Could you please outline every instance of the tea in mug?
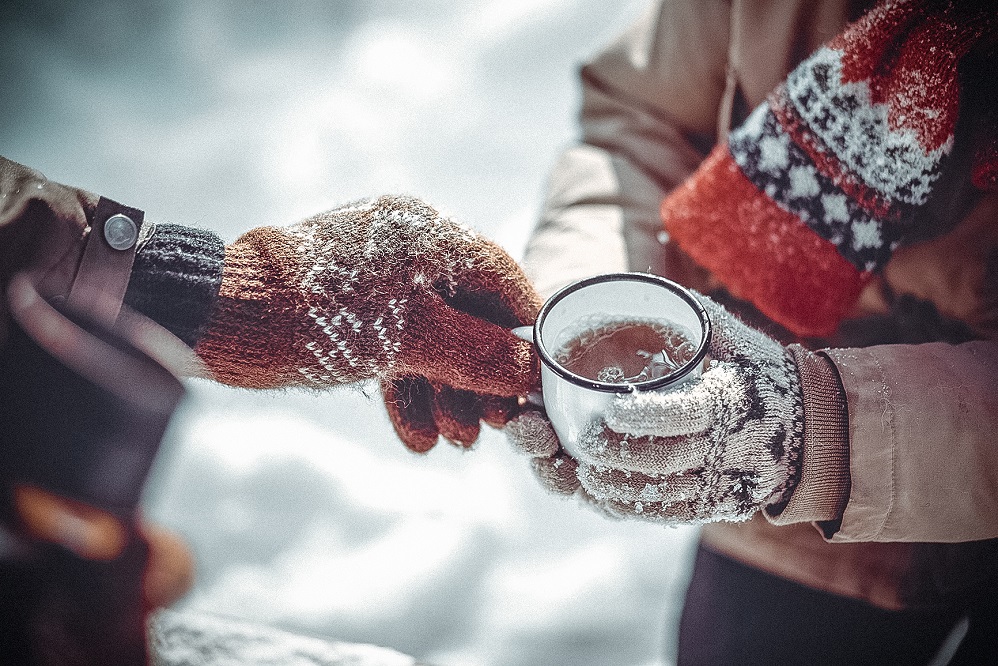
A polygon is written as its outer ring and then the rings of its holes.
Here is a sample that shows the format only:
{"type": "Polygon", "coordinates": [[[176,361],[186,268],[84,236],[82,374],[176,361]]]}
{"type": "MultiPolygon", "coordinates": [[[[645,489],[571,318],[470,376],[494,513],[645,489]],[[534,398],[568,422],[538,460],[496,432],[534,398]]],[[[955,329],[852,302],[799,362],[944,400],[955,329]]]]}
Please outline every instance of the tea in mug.
{"type": "Polygon", "coordinates": [[[622,384],[644,382],[667,375],[688,363],[696,354],[696,344],[683,332],[665,322],[646,320],[624,320],[594,324],[569,340],[554,354],[556,362],[570,371],[588,379],[607,383],[622,384]]]}

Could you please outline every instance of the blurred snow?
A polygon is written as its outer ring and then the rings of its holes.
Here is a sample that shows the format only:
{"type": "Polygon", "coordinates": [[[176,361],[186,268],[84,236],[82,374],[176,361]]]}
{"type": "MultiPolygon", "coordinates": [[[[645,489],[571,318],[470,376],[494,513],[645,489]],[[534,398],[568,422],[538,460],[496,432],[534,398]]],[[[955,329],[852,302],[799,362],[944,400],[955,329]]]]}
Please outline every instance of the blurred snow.
{"type": "Polygon", "coordinates": [[[154,615],[150,623],[151,666],[244,666],[248,664],[265,664],[269,666],[416,666],[412,658],[387,648],[361,644],[333,642],[298,635],[255,624],[188,611],[161,610],[154,615]]]}
{"type": "MultiPolygon", "coordinates": [[[[386,192],[415,193],[520,253],[539,206],[546,174],[559,149],[574,138],[578,64],[644,8],[637,0],[610,6],[597,0],[549,0],[447,3],[430,0],[261,2],[13,0],[0,11],[0,154],[38,169],[54,180],[88,189],[146,210],[148,219],[212,228],[227,241],[254,225],[287,223],[350,199],[386,192]]],[[[239,391],[191,379],[189,398],[170,429],[147,493],[147,513],[186,536],[199,561],[198,583],[178,609],[230,617],[324,639],[384,645],[431,664],[669,664],[695,531],[609,521],[574,503],[546,494],[499,432],[487,430],[471,453],[442,445],[425,456],[410,455],[394,437],[374,387],[350,387],[322,393],[239,391]]]]}
{"type": "Polygon", "coordinates": [[[547,494],[498,431],[487,430],[471,453],[442,444],[426,456],[413,456],[396,442],[378,401],[350,388],[323,394],[237,392],[194,380],[191,394],[158,461],[159,472],[149,489],[148,511],[157,519],[182,531],[196,550],[200,564],[198,585],[181,607],[255,621],[308,635],[388,646],[433,664],[659,664],[671,642],[692,545],[691,530],[609,521],[579,505],[547,494]]]}

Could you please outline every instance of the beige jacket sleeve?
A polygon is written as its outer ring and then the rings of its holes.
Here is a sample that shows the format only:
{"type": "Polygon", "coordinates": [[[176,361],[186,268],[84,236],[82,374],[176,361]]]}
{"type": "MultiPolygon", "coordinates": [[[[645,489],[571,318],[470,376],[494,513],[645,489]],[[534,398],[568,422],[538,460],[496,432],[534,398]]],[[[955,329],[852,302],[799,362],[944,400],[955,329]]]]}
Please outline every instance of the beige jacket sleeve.
{"type": "Polygon", "coordinates": [[[840,526],[831,541],[967,541],[998,537],[998,342],[982,341],[955,345],[937,343],[826,351],[837,367],[845,389],[849,409],[850,493],[840,526]]]}
{"type": "MultiPolygon", "coordinates": [[[[666,193],[692,173],[727,125],[734,90],[738,90],[750,109],[806,54],[838,32],[859,3],[832,1],[818,5],[801,0],[778,3],[749,0],[689,2],[666,0],[657,3],[628,31],[582,68],[581,142],[562,153],[551,175],[542,215],[527,248],[524,268],[544,296],[572,281],[602,272],[637,270],[656,272],[707,292],[709,277],[672,246],[663,232],[658,206],[666,193]]],[[[848,501],[833,541],[964,541],[998,536],[998,399],[998,343],[970,343],[963,345],[892,346],[828,351],[844,384],[848,405],[850,450],[827,465],[836,476],[848,464],[848,501]]]]}
{"type": "Polygon", "coordinates": [[[714,0],[699,2],[667,2],[655,5],[627,32],[582,68],[581,143],[564,151],[550,176],[545,204],[525,254],[525,269],[543,296],[570,282],[599,273],[635,270],[669,275],[681,267],[668,265],[669,253],[662,250],[665,237],[658,207],[665,193],[694,172],[714,141],[718,110],[725,86],[730,7],[728,3],[714,0]]]}

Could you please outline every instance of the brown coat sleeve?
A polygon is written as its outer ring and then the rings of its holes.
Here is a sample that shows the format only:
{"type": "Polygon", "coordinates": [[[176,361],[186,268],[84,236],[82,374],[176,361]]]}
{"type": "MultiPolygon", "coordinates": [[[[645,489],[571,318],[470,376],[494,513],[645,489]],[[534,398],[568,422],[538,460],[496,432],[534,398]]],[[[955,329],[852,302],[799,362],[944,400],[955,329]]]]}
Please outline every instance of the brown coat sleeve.
{"type": "Polygon", "coordinates": [[[850,494],[840,527],[831,541],[900,541],[957,542],[998,537],[998,342],[983,341],[954,345],[939,343],[831,350],[827,353],[837,367],[845,389],[849,411],[850,471],[850,494]]]}

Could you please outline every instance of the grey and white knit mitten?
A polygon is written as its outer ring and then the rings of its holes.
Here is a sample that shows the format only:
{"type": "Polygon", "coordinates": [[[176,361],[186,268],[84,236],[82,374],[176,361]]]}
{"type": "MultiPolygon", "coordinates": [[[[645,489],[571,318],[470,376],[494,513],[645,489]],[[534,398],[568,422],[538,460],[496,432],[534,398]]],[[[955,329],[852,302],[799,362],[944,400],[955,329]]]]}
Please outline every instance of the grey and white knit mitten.
{"type": "Polygon", "coordinates": [[[711,364],[699,379],[673,392],[628,394],[613,401],[604,418],[585,431],[576,447],[578,460],[566,462],[564,451],[552,452],[550,428],[537,412],[526,414],[506,428],[511,439],[534,457],[535,469],[548,486],[559,493],[573,493],[577,488],[584,498],[611,514],[671,523],[697,523],[746,520],[761,508],[786,503],[799,476],[803,429],[803,402],[798,370],[789,350],[776,341],[742,323],[721,306],[700,295],[714,327],[710,348],[711,364]]]}

